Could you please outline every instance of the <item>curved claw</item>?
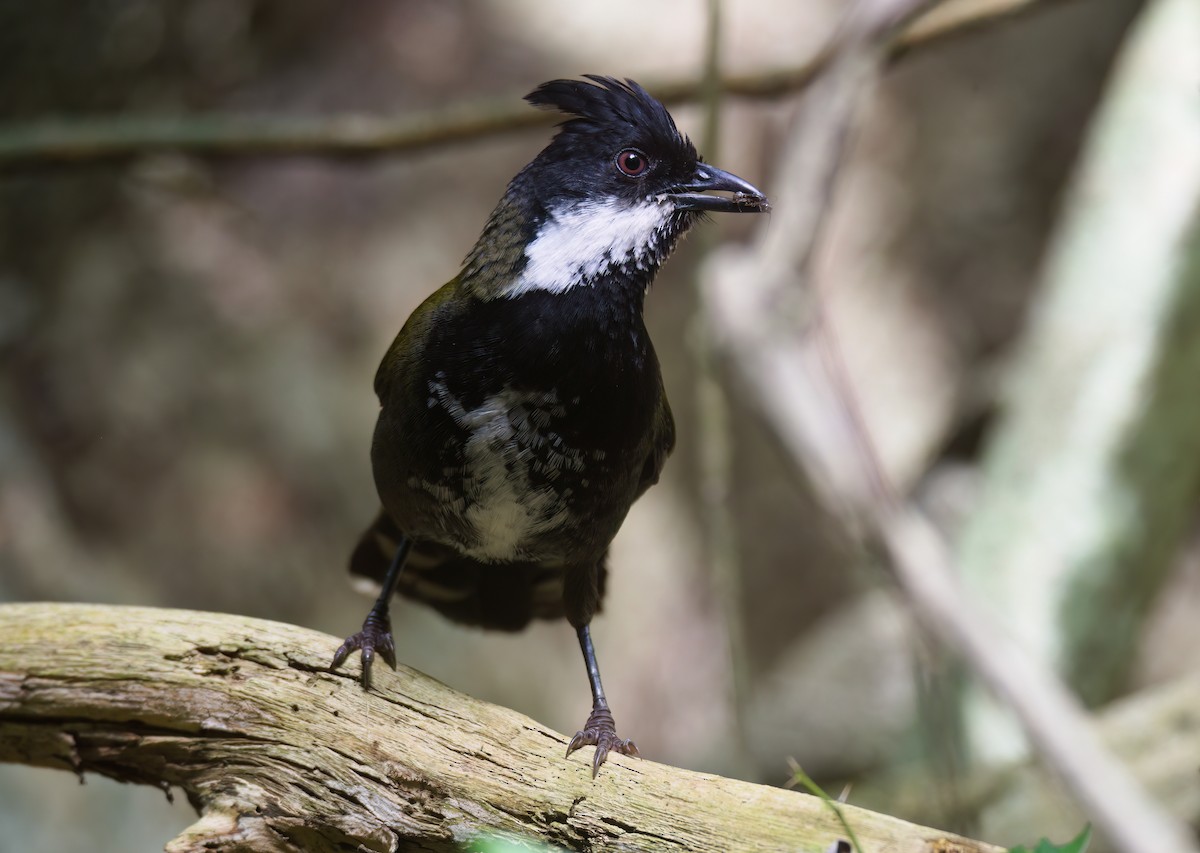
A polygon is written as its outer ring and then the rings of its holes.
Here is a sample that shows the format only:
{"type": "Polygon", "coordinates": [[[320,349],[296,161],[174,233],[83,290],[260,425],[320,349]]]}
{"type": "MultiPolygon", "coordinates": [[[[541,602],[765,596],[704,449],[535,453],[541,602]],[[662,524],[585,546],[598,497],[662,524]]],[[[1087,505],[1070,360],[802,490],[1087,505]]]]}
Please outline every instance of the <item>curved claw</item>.
{"type": "Polygon", "coordinates": [[[386,614],[381,615],[372,610],[364,622],[362,630],[346,638],[334,655],[330,668],[334,670],[338,669],[353,651],[361,650],[362,670],[360,680],[364,689],[371,689],[371,672],[376,653],[395,670],[396,664],[394,645],[389,620],[386,614]]]}
{"type": "Polygon", "coordinates": [[[600,768],[606,760],[610,752],[639,757],[640,753],[632,739],[622,739],[617,734],[611,713],[606,707],[593,710],[583,730],[576,733],[568,745],[566,753],[567,758],[575,751],[586,745],[595,745],[595,752],[593,762],[593,778],[597,777],[600,768]]]}
{"type": "Polygon", "coordinates": [[[386,642],[376,648],[383,659],[394,671],[397,667],[397,661],[395,653],[392,635],[389,630],[385,638],[386,642]]]}
{"type": "Polygon", "coordinates": [[[330,666],[331,670],[336,670],[344,663],[351,651],[357,648],[352,644],[353,636],[344,641],[336,651],[330,666]]]}
{"type": "Polygon", "coordinates": [[[361,682],[364,689],[369,689],[371,685],[371,671],[375,655],[374,648],[370,645],[363,645],[361,652],[361,682]]]}

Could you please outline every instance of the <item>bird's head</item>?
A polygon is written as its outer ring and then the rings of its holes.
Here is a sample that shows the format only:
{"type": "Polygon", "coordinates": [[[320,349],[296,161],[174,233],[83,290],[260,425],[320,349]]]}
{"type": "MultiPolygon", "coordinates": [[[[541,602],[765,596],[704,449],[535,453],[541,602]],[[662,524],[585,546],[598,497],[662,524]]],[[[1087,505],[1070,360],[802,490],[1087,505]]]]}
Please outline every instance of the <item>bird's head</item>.
{"type": "Polygon", "coordinates": [[[690,140],[680,133],[667,109],[634,81],[587,75],[587,81],[557,80],[542,84],[525,98],[536,106],[560,110],[568,116],[550,144],[513,179],[463,270],[468,277],[478,279],[481,294],[490,297],[514,297],[532,291],[562,292],[612,276],[644,289],[679,238],[703,212],[765,212],[770,207],[763,193],[742,179],[703,162],[690,140]]]}

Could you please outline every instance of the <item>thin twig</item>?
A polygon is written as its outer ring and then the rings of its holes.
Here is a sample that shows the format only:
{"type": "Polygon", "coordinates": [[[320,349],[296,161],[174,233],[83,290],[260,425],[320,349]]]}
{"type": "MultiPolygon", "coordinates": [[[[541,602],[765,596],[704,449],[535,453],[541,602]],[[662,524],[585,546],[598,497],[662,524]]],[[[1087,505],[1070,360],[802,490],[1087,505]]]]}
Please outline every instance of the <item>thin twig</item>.
{"type": "MultiPolygon", "coordinates": [[[[483,139],[550,123],[554,117],[528,108],[520,99],[521,92],[490,99],[461,102],[446,107],[394,116],[340,114],[319,116],[253,115],[112,116],[11,122],[0,125],[0,168],[78,164],[125,159],[153,152],[171,151],[206,157],[310,155],[356,157],[413,152],[483,139]]],[[[1063,0],[991,0],[969,3],[959,17],[939,23],[918,21],[893,44],[896,53],[949,38],[1063,0]]],[[[826,48],[791,67],[723,77],[720,87],[726,94],[749,98],[775,98],[801,90],[825,68],[833,53],[826,48]]],[[[668,104],[702,99],[704,82],[694,79],[656,81],[647,87],[668,104]]]]}
{"type": "MultiPolygon", "coordinates": [[[[1197,850],[1187,831],[1157,805],[1095,737],[1086,713],[1050,670],[1012,643],[956,583],[956,570],[940,535],[914,508],[902,502],[892,490],[878,485],[887,482],[864,427],[848,429],[851,449],[860,464],[848,465],[828,453],[828,443],[816,434],[811,409],[832,405],[836,411],[825,419],[854,425],[858,406],[842,369],[818,383],[797,362],[815,363],[811,334],[780,321],[775,305],[790,298],[811,272],[809,263],[829,207],[829,192],[837,175],[850,121],[879,78],[896,17],[928,5],[920,0],[874,0],[879,8],[890,2],[889,14],[857,19],[858,30],[843,40],[847,56],[832,63],[827,90],[834,95],[820,103],[836,113],[797,123],[784,172],[798,170],[780,183],[776,209],[796,207],[804,227],[784,241],[767,234],[760,240],[761,258],[732,258],[714,266],[708,291],[711,322],[720,329],[743,379],[798,466],[815,475],[835,509],[845,510],[848,527],[866,526],[871,539],[881,542],[892,564],[897,583],[921,622],[950,648],[962,654],[975,673],[1014,711],[1040,754],[1059,773],[1101,829],[1128,853],[1197,850]],[[746,294],[747,289],[774,291],[746,294]]],[[[832,339],[824,340],[827,355],[840,363],[841,355],[832,339]]]]}
{"type": "MultiPolygon", "coordinates": [[[[731,707],[739,762],[747,756],[746,705],[749,695],[749,672],[737,532],[731,506],[734,445],[729,400],[720,378],[721,368],[701,296],[696,310],[689,327],[689,340],[695,373],[697,447],[699,494],[709,572],[724,625],[730,672],[731,707]]],[[[722,85],[720,70],[721,0],[708,0],[704,82],[705,119],[701,149],[710,162],[720,162],[719,146],[722,85]]],[[[696,261],[699,266],[713,246],[712,231],[706,230],[699,235],[696,261]]]]}
{"type": "Polygon", "coordinates": [[[1197,845],[1182,823],[1166,813],[1101,742],[1084,707],[1052,671],[1015,644],[959,584],[957,571],[945,543],[935,527],[911,506],[880,507],[877,524],[903,591],[925,626],[969,661],[974,671],[1019,719],[1041,758],[1060,776],[1098,826],[1126,853],[1196,853],[1197,845]]]}

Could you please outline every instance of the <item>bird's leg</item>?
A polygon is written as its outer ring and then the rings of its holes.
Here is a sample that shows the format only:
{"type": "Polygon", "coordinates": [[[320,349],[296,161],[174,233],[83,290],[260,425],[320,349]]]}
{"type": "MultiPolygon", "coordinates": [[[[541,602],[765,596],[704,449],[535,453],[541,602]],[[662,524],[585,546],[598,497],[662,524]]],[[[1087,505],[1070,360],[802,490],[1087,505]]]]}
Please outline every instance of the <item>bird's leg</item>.
{"type": "Polygon", "coordinates": [[[396,662],[389,613],[390,602],[402,573],[411,545],[411,539],[402,536],[393,559],[385,576],[380,594],[365,619],[361,630],[347,638],[336,651],[330,669],[337,669],[354,650],[361,650],[361,682],[365,690],[371,687],[371,668],[376,652],[395,670],[396,662]]]}
{"type": "Polygon", "coordinates": [[[596,745],[593,763],[593,777],[595,777],[610,751],[635,756],[639,755],[636,745],[630,739],[621,739],[616,732],[614,720],[605,696],[588,625],[584,624],[576,629],[587,670],[593,698],[592,711],[583,729],[575,734],[567,748],[567,756],[584,745],[596,745]]]}

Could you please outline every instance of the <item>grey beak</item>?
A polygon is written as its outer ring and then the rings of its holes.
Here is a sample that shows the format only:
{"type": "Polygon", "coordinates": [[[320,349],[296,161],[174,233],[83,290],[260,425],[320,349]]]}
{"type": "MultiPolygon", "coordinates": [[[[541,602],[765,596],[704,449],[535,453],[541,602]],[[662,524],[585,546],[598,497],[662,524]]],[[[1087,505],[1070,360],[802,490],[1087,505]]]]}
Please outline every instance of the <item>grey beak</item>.
{"type": "Polygon", "coordinates": [[[770,204],[765,195],[751,184],[737,176],[701,162],[696,168],[694,178],[679,191],[668,194],[678,209],[723,212],[769,212],[770,204]],[[730,192],[732,196],[707,195],[711,192],[730,192]]]}

